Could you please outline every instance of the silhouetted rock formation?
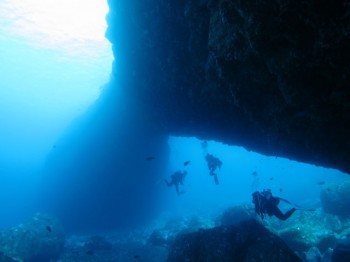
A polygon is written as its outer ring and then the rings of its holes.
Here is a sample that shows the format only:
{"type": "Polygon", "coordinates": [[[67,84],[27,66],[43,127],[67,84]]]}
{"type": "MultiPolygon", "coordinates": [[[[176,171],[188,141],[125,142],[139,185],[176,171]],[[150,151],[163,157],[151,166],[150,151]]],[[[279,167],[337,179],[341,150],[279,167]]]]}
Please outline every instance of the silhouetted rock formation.
{"type": "Polygon", "coordinates": [[[245,220],[252,219],[256,217],[256,214],[252,206],[246,205],[239,205],[228,208],[224,211],[221,217],[221,219],[220,224],[224,226],[232,225],[241,222],[245,220]]]}
{"type": "Polygon", "coordinates": [[[121,87],[128,97],[132,97],[144,110],[144,114],[168,134],[204,138],[241,146],[268,155],[276,155],[350,172],[350,93],[349,89],[350,63],[350,11],[348,1],[319,1],[267,0],[248,1],[226,0],[217,1],[211,0],[159,0],[129,1],[109,0],[111,10],[108,16],[109,27],[106,35],[112,43],[116,60],[113,74],[122,81],[121,87]]]}
{"type": "Polygon", "coordinates": [[[341,262],[350,261],[350,239],[349,237],[347,238],[342,240],[338,242],[334,249],[332,256],[332,262],[341,262]]]}
{"type": "Polygon", "coordinates": [[[344,181],[344,182],[328,184],[323,187],[321,191],[320,197],[322,206],[324,211],[328,213],[336,215],[344,218],[345,217],[350,218],[350,181],[344,181]]]}
{"type": "Polygon", "coordinates": [[[169,254],[168,261],[189,261],[193,262],[198,261],[267,261],[271,262],[278,261],[292,262],[301,261],[295,253],[287,247],[287,245],[278,237],[270,232],[255,220],[248,220],[234,226],[223,227],[224,226],[206,230],[200,230],[197,232],[178,236],[169,254]]]}

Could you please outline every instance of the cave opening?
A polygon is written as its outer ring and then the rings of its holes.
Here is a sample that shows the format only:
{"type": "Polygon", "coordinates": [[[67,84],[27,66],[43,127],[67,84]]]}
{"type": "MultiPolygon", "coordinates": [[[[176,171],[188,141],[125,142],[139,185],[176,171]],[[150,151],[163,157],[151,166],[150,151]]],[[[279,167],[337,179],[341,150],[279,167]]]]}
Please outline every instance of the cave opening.
{"type": "Polygon", "coordinates": [[[340,183],[349,179],[347,175],[335,169],[326,168],[275,156],[268,156],[247,150],[243,147],[224,144],[220,142],[200,140],[193,137],[180,137],[170,136],[168,142],[170,147],[169,166],[169,175],[178,170],[187,171],[186,182],[183,189],[186,193],[177,198],[173,188],[166,194],[172,198],[174,207],[171,211],[175,214],[185,214],[189,216],[201,213],[207,215],[222,212],[230,206],[244,205],[251,203],[251,194],[255,191],[271,190],[273,194],[299,204],[320,207],[320,192],[324,186],[334,183],[340,183]],[[205,158],[206,154],[211,154],[218,158],[222,161],[222,165],[218,172],[219,185],[215,184],[212,176],[210,176],[205,158]],[[207,144],[203,150],[203,142],[207,144]],[[186,161],[191,161],[185,166],[186,161]]]}

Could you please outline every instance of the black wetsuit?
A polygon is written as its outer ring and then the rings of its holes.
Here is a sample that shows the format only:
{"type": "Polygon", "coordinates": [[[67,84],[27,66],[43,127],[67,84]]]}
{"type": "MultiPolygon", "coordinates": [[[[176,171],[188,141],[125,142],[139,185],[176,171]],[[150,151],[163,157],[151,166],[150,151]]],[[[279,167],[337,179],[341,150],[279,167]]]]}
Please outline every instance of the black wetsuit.
{"type": "Polygon", "coordinates": [[[263,207],[262,206],[262,211],[270,216],[274,216],[280,219],[281,220],[286,220],[297,210],[294,208],[290,209],[290,210],[283,214],[281,210],[277,207],[280,201],[281,200],[277,197],[270,196],[272,197],[268,200],[266,198],[266,201],[263,207]]]}
{"type": "Polygon", "coordinates": [[[180,194],[179,188],[179,184],[184,185],[184,177],[186,176],[187,172],[182,172],[178,171],[171,175],[171,180],[169,183],[166,179],[165,181],[168,187],[169,187],[173,185],[175,186],[177,194],[180,194]]]}
{"type": "Polygon", "coordinates": [[[264,216],[264,213],[266,213],[270,216],[274,216],[281,220],[286,220],[297,210],[294,208],[291,209],[285,213],[281,213],[283,212],[278,208],[278,204],[280,203],[280,198],[271,196],[270,199],[267,199],[264,194],[258,192],[254,192],[256,193],[253,193],[253,202],[255,206],[255,210],[257,214],[259,214],[262,218],[263,220],[264,216]]]}
{"type": "Polygon", "coordinates": [[[208,154],[207,154],[205,158],[206,159],[209,171],[209,174],[212,176],[214,176],[214,183],[218,185],[219,183],[217,175],[215,172],[217,168],[221,168],[222,163],[218,158],[213,156],[214,155],[208,154]]]}

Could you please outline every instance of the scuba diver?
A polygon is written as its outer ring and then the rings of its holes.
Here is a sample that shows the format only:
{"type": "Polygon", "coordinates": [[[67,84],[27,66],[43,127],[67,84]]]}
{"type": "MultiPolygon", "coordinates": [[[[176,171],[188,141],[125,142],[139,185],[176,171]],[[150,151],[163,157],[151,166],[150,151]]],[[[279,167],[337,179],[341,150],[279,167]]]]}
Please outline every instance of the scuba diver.
{"type": "Polygon", "coordinates": [[[171,175],[171,180],[169,183],[166,179],[165,181],[168,187],[172,186],[173,185],[175,186],[177,194],[180,195],[186,192],[184,190],[180,191],[179,190],[179,184],[184,185],[184,179],[187,174],[187,172],[186,171],[182,172],[181,171],[177,171],[171,175]]]}
{"type": "Polygon", "coordinates": [[[216,157],[210,154],[206,154],[205,159],[206,160],[209,171],[209,174],[214,177],[215,184],[218,185],[219,183],[217,175],[215,172],[218,167],[220,169],[222,165],[222,163],[219,158],[216,157]]]}
{"type": "MultiPolygon", "coordinates": [[[[267,190],[262,190],[264,191],[260,192],[257,191],[252,194],[253,200],[254,201],[252,201],[255,206],[255,212],[259,215],[260,215],[263,220],[264,218],[264,214],[268,214],[270,216],[274,216],[281,220],[286,220],[298,209],[294,207],[285,213],[281,213],[283,212],[278,208],[278,204],[279,204],[281,200],[289,204],[291,204],[289,201],[278,197],[274,197],[272,194],[270,189],[267,190]]],[[[314,211],[310,209],[309,211],[314,211]]]]}

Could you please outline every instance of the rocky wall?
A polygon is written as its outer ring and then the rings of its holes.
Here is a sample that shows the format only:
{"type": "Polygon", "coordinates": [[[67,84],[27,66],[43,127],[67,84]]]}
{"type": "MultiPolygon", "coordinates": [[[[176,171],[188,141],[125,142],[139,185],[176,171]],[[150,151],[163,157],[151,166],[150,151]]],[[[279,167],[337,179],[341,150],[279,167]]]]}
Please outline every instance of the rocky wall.
{"type": "Polygon", "coordinates": [[[166,134],[197,137],[203,139],[212,139],[233,145],[238,145],[266,155],[274,155],[350,172],[350,95],[349,86],[350,56],[350,11],[348,1],[325,1],[261,0],[251,1],[229,0],[142,0],[109,0],[108,29],[106,35],[113,45],[115,60],[113,74],[124,81],[125,85],[119,86],[142,107],[149,121],[159,126],[166,134]]]}

